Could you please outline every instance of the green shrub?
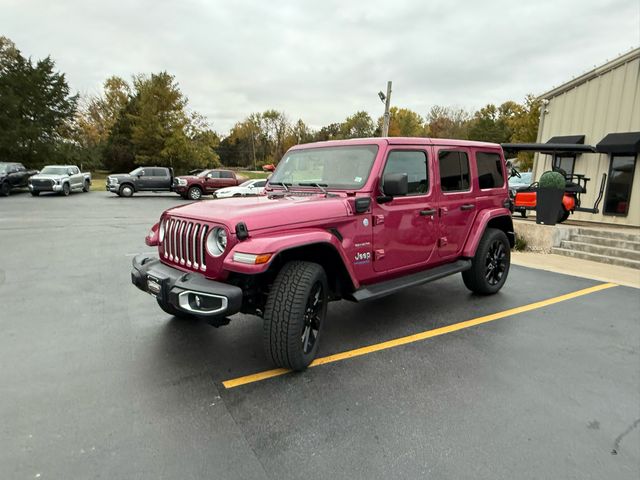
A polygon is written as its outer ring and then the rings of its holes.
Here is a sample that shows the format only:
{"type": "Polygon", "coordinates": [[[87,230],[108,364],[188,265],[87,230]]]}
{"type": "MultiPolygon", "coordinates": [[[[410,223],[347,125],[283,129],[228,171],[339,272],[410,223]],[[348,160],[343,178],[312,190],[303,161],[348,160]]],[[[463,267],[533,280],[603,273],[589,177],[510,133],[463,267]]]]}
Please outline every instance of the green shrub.
{"type": "Polygon", "coordinates": [[[514,248],[517,251],[524,251],[527,249],[528,243],[526,239],[526,238],[521,235],[516,235],[516,239],[515,243],[514,248]]]}
{"type": "Polygon", "coordinates": [[[558,172],[552,171],[547,171],[542,174],[539,181],[539,188],[552,188],[557,189],[564,190],[566,185],[566,181],[563,175],[558,172]]]}

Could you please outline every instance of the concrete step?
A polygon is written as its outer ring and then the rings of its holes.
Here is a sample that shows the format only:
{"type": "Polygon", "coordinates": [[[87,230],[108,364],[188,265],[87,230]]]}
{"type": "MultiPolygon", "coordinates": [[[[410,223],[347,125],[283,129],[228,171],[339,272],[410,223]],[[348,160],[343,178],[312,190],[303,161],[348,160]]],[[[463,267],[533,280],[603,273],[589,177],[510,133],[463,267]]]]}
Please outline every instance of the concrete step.
{"type": "Polygon", "coordinates": [[[576,258],[584,259],[612,265],[616,265],[640,270],[640,261],[602,255],[556,247],[552,249],[551,253],[576,258]]]}
{"type": "Polygon", "coordinates": [[[640,251],[640,241],[621,240],[621,239],[596,236],[592,235],[572,235],[570,238],[571,241],[600,245],[629,250],[640,251]]]}
{"type": "Polygon", "coordinates": [[[589,243],[580,242],[572,240],[563,240],[560,244],[560,248],[579,251],[618,258],[640,261],[640,251],[631,250],[589,243]]]}
{"type": "Polygon", "coordinates": [[[636,242],[640,242],[640,231],[634,230],[629,231],[615,230],[605,230],[607,229],[598,230],[591,228],[578,228],[577,235],[595,236],[603,238],[608,238],[636,242]]]}

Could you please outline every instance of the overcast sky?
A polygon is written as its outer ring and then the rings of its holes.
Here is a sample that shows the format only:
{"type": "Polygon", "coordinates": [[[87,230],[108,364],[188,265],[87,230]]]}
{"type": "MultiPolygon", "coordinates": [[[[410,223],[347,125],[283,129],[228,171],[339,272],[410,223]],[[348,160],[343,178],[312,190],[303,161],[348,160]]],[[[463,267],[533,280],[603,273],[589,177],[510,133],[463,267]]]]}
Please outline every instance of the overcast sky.
{"type": "Polygon", "coordinates": [[[38,58],[51,54],[75,91],[85,94],[99,92],[104,78],[115,74],[129,79],[132,73],[167,71],[175,75],[192,108],[206,115],[214,128],[222,133],[250,113],[271,108],[285,111],[292,120],[301,118],[315,128],[341,120],[357,110],[367,110],[375,119],[384,111],[376,92],[386,89],[386,80],[393,80],[392,105],[411,108],[424,116],[433,104],[474,108],[511,99],[521,101],[527,93],[542,93],[640,44],[640,0],[564,0],[519,2],[512,0],[459,1],[451,0],[338,1],[192,0],[0,0],[0,34],[12,39],[24,55],[38,58]]]}

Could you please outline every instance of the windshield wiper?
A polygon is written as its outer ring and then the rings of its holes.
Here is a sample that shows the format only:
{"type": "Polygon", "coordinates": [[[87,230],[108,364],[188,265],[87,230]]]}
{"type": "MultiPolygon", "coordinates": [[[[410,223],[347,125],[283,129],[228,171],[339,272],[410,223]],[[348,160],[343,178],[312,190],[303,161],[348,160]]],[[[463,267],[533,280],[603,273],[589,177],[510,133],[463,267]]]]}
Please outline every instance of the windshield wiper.
{"type": "Polygon", "coordinates": [[[325,183],[307,182],[298,182],[299,187],[300,186],[314,186],[320,189],[324,194],[328,193],[325,187],[329,185],[325,183]]]}
{"type": "Polygon", "coordinates": [[[269,182],[269,185],[281,185],[284,189],[285,191],[289,191],[289,190],[288,186],[292,186],[292,183],[282,182],[269,182]]]}

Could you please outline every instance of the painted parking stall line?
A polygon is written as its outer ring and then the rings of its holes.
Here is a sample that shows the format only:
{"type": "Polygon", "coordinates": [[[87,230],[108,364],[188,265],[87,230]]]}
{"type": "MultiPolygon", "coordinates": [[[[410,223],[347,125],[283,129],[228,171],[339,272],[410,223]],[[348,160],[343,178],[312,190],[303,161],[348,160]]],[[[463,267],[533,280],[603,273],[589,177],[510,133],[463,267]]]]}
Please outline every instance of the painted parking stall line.
{"type": "MultiPolygon", "coordinates": [[[[367,346],[315,359],[308,368],[310,368],[341,361],[404,345],[439,336],[509,317],[535,310],[618,286],[614,283],[605,283],[579,290],[545,300],[540,301],[465,321],[403,337],[398,338],[367,346]]],[[[284,375],[291,372],[291,370],[278,368],[223,381],[223,386],[227,389],[235,388],[244,385],[284,375]]]]}

